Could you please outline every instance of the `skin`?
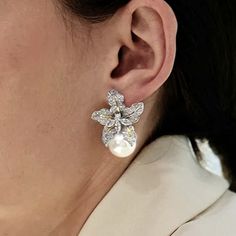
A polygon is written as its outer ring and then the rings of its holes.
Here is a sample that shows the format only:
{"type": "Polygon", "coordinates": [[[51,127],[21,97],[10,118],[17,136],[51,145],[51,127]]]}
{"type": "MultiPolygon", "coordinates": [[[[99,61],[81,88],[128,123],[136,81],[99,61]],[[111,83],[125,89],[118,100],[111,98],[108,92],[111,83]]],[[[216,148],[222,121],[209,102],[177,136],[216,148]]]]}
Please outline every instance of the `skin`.
{"type": "Polygon", "coordinates": [[[94,208],[119,178],[142,148],[158,120],[161,87],[168,77],[173,66],[175,51],[175,40],[177,25],[173,12],[164,1],[143,1],[135,0],[120,10],[108,21],[94,25],[87,24],[68,14],[62,13],[53,0],[2,0],[0,4],[0,161],[0,235],[76,235],[94,208]],[[113,87],[125,95],[127,106],[140,101],[145,102],[145,111],[140,121],[135,127],[138,137],[138,143],[135,153],[126,159],[119,159],[113,156],[102,143],[100,138],[103,127],[90,119],[92,112],[107,106],[105,95],[113,87]],[[118,61],[119,50],[125,46],[123,57],[118,61]],[[131,31],[140,38],[137,42],[132,41],[131,31]]]}

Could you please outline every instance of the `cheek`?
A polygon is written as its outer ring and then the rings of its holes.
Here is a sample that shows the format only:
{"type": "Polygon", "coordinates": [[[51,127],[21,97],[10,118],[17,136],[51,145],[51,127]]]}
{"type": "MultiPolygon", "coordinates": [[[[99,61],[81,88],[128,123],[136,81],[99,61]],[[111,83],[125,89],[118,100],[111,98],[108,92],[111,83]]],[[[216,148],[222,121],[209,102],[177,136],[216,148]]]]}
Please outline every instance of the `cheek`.
{"type": "Polygon", "coordinates": [[[61,39],[64,32],[60,31],[56,17],[53,11],[53,6],[49,6],[43,1],[38,1],[40,4],[28,1],[28,5],[26,5],[27,1],[21,1],[25,3],[17,3],[18,1],[9,0],[9,4],[6,2],[6,13],[1,15],[0,26],[0,102],[14,100],[20,102],[24,98],[24,102],[31,104],[40,96],[39,91],[45,91],[44,97],[46,96],[49,85],[53,82],[53,75],[55,78],[55,72],[59,63],[56,59],[60,57],[61,49],[63,41],[61,39]],[[10,6],[12,1],[12,8],[10,6]]]}
{"type": "MultiPolygon", "coordinates": [[[[45,17],[39,12],[44,10],[42,9],[34,10],[41,5],[40,4],[36,5],[33,1],[27,5],[27,1],[21,1],[24,3],[16,3],[16,1],[10,0],[9,1],[3,8],[6,12],[0,15],[0,71],[1,81],[12,75],[19,77],[22,73],[29,73],[34,70],[36,65],[40,67],[42,62],[45,58],[46,54],[45,50],[50,43],[49,30],[50,24],[52,24],[52,19],[46,17],[47,12],[45,12],[45,17]]],[[[52,12],[50,12],[51,16],[52,12]]]]}
{"type": "MultiPolygon", "coordinates": [[[[67,131],[75,132],[73,126],[80,124],[79,133],[85,127],[84,123],[89,119],[91,111],[89,111],[91,100],[95,95],[91,96],[90,88],[95,87],[90,80],[94,78],[94,74],[91,70],[91,63],[85,55],[84,40],[80,38],[76,38],[76,43],[71,39],[71,35],[64,26],[61,16],[57,14],[55,7],[50,0],[8,0],[3,7],[6,9],[0,10],[0,138],[0,142],[4,142],[6,147],[8,143],[14,146],[15,151],[30,143],[35,143],[47,135],[51,134],[56,126],[56,132],[63,132],[64,138],[67,131]]],[[[54,133],[55,137],[62,137],[62,135],[54,133]]],[[[83,37],[83,33],[80,29],[81,37],[83,37]]]]}
{"type": "MultiPolygon", "coordinates": [[[[87,135],[86,125],[94,124],[90,118],[91,112],[89,103],[96,102],[96,95],[91,96],[90,89],[87,89],[90,78],[94,78],[94,74],[91,70],[91,60],[87,61],[82,51],[82,40],[78,40],[79,47],[74,47],[75,45],[59,17],[55,12],[54,6],[49,4],[53,1],[45,0],[0,0],[0,147],[0,161],[2,168],[0,168],[0,189],[9,189],[0,195],[0,202],[8,202],[15,198],[18,188],[23,200],[30,187],[26,190],[24,186],[32,186],[32,192],[35,188],[35,183],[42,183],[41,187],[45,189],[44,175],[46,180],[53,179],[56,189],[56,182],[50,175],[50,170],[47,174],[45,169],[49,169],[61,174],[66,169],[74,171],[74,163],[78,158],[79,148],[83,147],[87,152],[86,140],[83,135],[87,135]],[[73,159],[65,163],[64,157],[73,159]],[[41,178],[36,180],[37,175],[41,178]]],[[[57,188],[61,188],[60,180],[59,176],[57,188]]],[[[91,88],[96,86],[90,82],[91,88]]],[[[67,182],[74,183],[69,179],[67,182]]]]}
{"type": "Polygon", "coordinates": [[[56,118],[67,109],[66,103],[66,99],[63,95],[62,89],[65,82],[59,77],[63,75],[63,69],[61,65],[63,56],[63,48],[65,48],[65,32],[54,11],[54,6],[45,3],[50,1],[44,1],[24,0],[20,1],[10,0],[6,5],[6,12],[1,14],[0,27],[0,127],[1,139],[7,140],[11,140],[15,137],[26,137],[28,132],[30,136],[34,132],[38,124],[48,122],[48,125],[40,125],[41,132],[48,132],[51,128],[50,122],[56,118]]]}

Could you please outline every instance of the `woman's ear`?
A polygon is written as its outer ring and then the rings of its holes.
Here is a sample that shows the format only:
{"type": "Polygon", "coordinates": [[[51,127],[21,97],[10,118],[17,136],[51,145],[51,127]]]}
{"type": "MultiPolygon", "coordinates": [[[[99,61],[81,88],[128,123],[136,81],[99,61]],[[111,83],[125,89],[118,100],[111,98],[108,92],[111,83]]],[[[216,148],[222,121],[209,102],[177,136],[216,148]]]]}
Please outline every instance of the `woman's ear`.
{"type": "Polygon", "coordinates": [[[112,22],[118,34],[117,43],[120,44],[117,51],[117,65],[112,69],[109,83],[109,87],[117,90],[123,93],[126,98],[126,104],[129,105],[136,102],[143,101],[149,97],[160,88],[163,83],[167,80],[172,70],[174,62],[176,50],[176,44],[177,22],[174,13],[168,4],[163,0],[133,0],[114,15],[112,22]]]}

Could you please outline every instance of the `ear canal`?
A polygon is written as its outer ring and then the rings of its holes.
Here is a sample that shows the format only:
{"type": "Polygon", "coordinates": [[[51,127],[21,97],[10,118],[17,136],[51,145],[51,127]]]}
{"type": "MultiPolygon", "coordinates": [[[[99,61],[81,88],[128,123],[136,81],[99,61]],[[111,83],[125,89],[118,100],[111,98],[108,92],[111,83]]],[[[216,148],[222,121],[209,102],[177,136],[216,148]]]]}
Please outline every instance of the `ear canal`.
{"type": "Polygon", "coordinates": [[[125,46],[122,46],[119,51],[118,56],[119,62],[117,67],[112,71],[111,76],[113,78],[117,78],[121,77],[130,71],[136,69],[147,69],[152,67],[154,62],[154,53],[151,48],[147,43],[132,32],[132,40],[134,44],[134,49],[132,50],[125,46]]]}

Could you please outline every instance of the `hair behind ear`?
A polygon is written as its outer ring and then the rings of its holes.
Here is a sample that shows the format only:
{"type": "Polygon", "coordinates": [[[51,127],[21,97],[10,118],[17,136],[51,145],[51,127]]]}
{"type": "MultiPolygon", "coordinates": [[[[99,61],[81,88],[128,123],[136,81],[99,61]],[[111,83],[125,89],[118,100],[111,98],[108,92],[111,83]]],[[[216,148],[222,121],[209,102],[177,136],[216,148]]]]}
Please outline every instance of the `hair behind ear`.
{"type": "MultiPolygon", "coordinates": [[[[177,1],[171,0],[166,1],[172,6],[178,21],[177,52],[175,64],[170,78],[163,87],[164,95],[162,100],[164,108],[162,118],[162,122],[155,135],[176,134],[183,134],[193,138],[208,139],[211,146],[217,155],[221,157],[223,163],[229,171],[229,179],[236,178],[236,168],[235,149],[236,131],[235,127],[236,121],[236,63],[235,52],[236,28],[235,5],[230,1],[225,1],[224,3],[219,0],[214,1],[206,0],[201,0],[193,2],[182,0],[177,1]]],[[[231,188],[236,190],[233,184],[231,188]]]]}

